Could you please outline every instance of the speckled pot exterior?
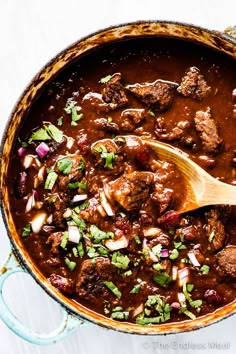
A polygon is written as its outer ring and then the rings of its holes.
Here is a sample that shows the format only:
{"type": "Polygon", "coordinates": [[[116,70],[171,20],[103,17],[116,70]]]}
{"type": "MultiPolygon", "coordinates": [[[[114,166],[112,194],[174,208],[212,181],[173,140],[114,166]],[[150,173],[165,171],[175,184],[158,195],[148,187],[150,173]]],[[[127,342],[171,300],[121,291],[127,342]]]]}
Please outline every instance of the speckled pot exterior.
{"type": "Polygon", "coordinates": [[[95,313],[70,299],[66,298],[53,287],[50,284],[37,268],[31,260],[22,245],[21,239],[17,233],[9,207],[10,202],[10,198],[7,187],[7,174],[10,156],[16,134],[28,110],[43,88],[56,74],[62,70],[69,64],[91,49],[95,49],[99,46],[114,41],[128,39],[132,37],[149,36],[171,37],[188,40],[211,47],[228,55],[236,59],[236,40],[229,35],[185,24],[172,22],[146,21],[130,23],[102,30],[80,40],[62,52],[47,64],[35,77],[23,93],[14,109],[6,127],[1,148],[1,169],[0,173],[1,193],[1,203],[2,213],[13,251],[21,264],[35,279],[47,293],[69,311],[79,317],[105,327],[129,333],[151,335],[168,334],[194,330],[214,323],[235,313],[236,309],[236,300],[233,302],[214,312],[196,319],[178,323],[166,323],[157,325],[143,326],[122,322],[118,322],[95,313]]]}

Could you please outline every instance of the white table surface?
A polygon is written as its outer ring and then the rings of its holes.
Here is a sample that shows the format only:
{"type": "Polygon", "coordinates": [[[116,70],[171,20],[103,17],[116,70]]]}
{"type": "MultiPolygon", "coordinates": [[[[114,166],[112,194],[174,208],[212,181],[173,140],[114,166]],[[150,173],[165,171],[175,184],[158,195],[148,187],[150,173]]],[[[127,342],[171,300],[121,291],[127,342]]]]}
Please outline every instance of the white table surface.
{"type": "MultiPolygon", "coordinates": [[[[196,1],[184,0],[173,1],[167,0],[83,0],[0,0],[0,135],[2,135],[5,123],[17,99],[28,82],[47,61],[64,48],[81,37],[101,28],[111,25],[134,20],[151,19],[176,20],[221,30],[228,26],[236,24],[236,0],[200,0],[196,1]]],[[[94,325],[83,327],[74,334],[53,346],[42,347],[25,342],[13,333],[0,320],[0,354],[87,354],[91,353],[102,354],[113,354],[185,353],[189,354],[209,352],[214,354],[221,352],[232,354],[236,352],[235,330],[236,326],[236,317],[234,316],[214,325],[194,332],[176,335],[148,337],[129,335],[103,329],[94,325]]],[[[13,275],[7,282],[4,289],[6,299],[16,315],[26,324],[39,331],[47,331],[56,327],[61,317],[61,311],[56,303],[45,294],[29,275],[13,275]]],[[[0,263],[1,265],[9,252],[9,244],[1,217],[0,218],[0,263]]]]}

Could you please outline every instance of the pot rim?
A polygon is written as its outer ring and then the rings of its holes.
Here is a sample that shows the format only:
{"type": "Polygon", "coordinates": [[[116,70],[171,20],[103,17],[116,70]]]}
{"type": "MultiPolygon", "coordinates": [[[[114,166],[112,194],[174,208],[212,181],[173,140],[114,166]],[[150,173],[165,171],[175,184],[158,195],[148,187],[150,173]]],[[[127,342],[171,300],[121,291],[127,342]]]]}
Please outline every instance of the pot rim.
{"type": "MultiPolygon", "coordinates": [[[[61,294],[47,281],[42,281],[42,277],[34,271],[23,255],[21,249],[17,244],[11,233],[4,207],[2,187],[2,164],[0,167],[0,204],[2,217],[4,222],[8,237],[11,243],[13,251],[20,263],[43,289],[50,296],[67,310],[75,315],[98,325],[111,329],[134,334],[159,335],[180,333],[198,329],[204,327],[208,326],[232,315],[236,312],[236,300],[213,312],[199,317],[194,320],[188,320],[180,322],[174,322],[148,326],[143,326],[130,323],[115,321],[86,308],[80,304],[72,301],[61,294]]],[[[44,73],[47,68],[56,62],[58,58],[80,43],[100,34],[105,34],[110,30],[115,30],[124,27],[138,25],[149,25],[154,24],[171,26],[179,26],[187,30],[192,29],[221,39],[234,46],[236,45],[236,39],[229,35],[219,31],[209,29],[189,23],[175,21],[161,20],[138,20],[140,21],[127,22],[106,27],[82,37],[62,50],[46,63],[33,77],[23,91],[16,102],[6,123],[1,140],[0,151],[0,159],[2,159],[4,147],[7,137],[9,128],[17,109],[25,95],[29,90],[38,76],[44,73]]],[[[55,73],[54,77],[60,72],[73,62],[73,59],[70,63],[66,64],[55,73]]],[[[201,40],[194,42],[204,45],[201,40]]],[[[135,37],[131,33],[131,36],[120,40],[135,37]]],[[[169,35],[169,37],[178,38],[177,36],[169,35]]],[[[157,36],[166,36],[157,33],[157,36]]],[[[142,34],[143,37],[148,36],[147,34],[142,34]]],[[[49,82],[47,81],[43,85],[43,87],[49,82]]],[[[184,40],[184,38],[179,39],[184,40]]]]}

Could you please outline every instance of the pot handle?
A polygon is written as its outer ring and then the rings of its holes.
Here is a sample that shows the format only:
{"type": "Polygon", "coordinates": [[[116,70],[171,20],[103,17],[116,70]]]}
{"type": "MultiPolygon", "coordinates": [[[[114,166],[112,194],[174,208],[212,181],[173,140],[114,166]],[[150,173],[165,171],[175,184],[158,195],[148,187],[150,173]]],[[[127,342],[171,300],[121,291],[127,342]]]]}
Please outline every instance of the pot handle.
{"type": "Polygon", "coordinates": [[[4,299],[2,291],[4,283],[9,276],[14,273],[21,272],[27,272],[20,264],[13,253],[11,253],[8,258],[4,265],[0,270],[0,317],[7,326],[15,333],[23,339],[34,344],[43,345],[47,345],[55,343],[70,334],[74,332],[82,325],[87,322],[79,317],[72,314],[67,311],[62,307],[64,313],[62,321],[58,328],[47,334],[39,333],[33,331],[23,325],[14,315],[9,308],[4,299]]]}

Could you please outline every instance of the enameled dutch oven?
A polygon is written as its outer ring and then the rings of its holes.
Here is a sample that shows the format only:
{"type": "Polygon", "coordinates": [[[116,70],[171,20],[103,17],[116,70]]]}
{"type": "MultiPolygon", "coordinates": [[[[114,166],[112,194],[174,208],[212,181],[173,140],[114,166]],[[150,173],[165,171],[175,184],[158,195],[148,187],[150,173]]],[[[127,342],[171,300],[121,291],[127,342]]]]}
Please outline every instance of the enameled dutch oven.
{"type": "Polygon", "coordinates": [[[205,29],[190,25],[172,22],[144,21],[143,22],[129,23],[102,30],[80,40],[62,52],[45,66],[33,79],[20,98],[14,109],[6,127],[1,148],[1,169],[0,173],[1,191],[1,207],[3,217],[12,246],[12,251],[4,266],[0,270],[0,316],[10,329],[24,339],[36,344],[49,344],[55,342],[76,330],[82,325],[90,321],[104,327],[130,333],[150,335],[156,335],[176,333],[197,329],[214,323],[235,313],[236,309],[236,300],[214,312],[196,319],[178,323],[166,323],[157,325],[143,326],[116,321],[102,316],[65,297],[54,288],[40,272],[28,256],[15,227],[9,207],[10,203],[6,180],[9,161],[16,133],[26,113],[35,99],[40,93],[43,87],[60,71],[83,54],[92,49],[113,41],[127,39],[131,37],[148,36],[162,36],[188,40],[208,46],[226,54],[236,59],[236,40],[231,35],[205,29]],[[7,306],[2,295],[2,289],[4,282],[11,273],[22,272],[29,272],[45,291],[63,307],[65,315],[59,328],[48,334],[35,333],[25,327],[16,319],[7,306]]]}

